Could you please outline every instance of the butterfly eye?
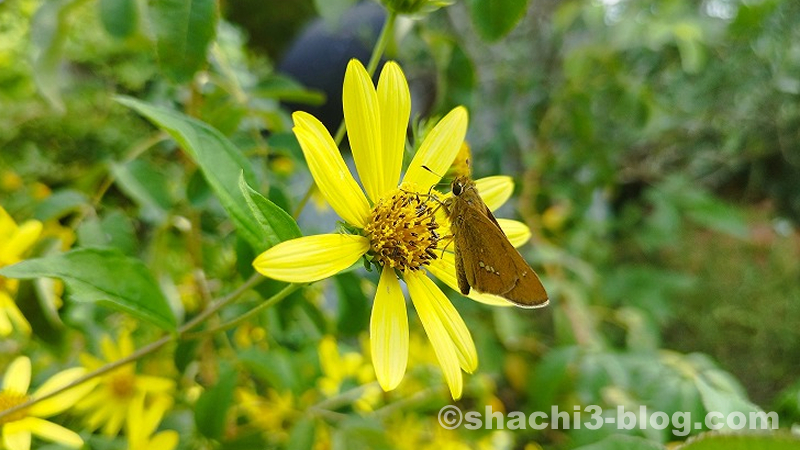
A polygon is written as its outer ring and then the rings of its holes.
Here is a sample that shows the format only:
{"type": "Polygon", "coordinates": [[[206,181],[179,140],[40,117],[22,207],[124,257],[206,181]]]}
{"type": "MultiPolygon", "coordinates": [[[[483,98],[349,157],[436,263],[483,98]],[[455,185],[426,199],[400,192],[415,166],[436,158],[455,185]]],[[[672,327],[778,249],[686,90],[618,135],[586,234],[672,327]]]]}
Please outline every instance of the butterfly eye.
{"type": "Polygon", "coordinates": [[[454,182],[451,188],[452,194],[455,196],[459,196],[462,192],[462,184],[457,182],[454,182]]]}

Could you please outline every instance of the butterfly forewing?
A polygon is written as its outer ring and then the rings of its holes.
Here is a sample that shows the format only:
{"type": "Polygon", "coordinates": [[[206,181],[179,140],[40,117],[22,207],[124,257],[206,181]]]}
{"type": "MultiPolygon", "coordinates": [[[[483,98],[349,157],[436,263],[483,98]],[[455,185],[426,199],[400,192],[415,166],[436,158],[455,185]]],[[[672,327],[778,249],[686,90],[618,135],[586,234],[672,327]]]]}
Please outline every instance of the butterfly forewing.
{"type": "Polygon", "coordinates": [[[453,196],[446,209],[451,221],[454,238],[455,266],[459,288],[464,295],[468,294],[471,287],[479,292],[498,295],[520,306],[527,307],[544,306],[548,300],[546,292],[537,275],[520,254],[512,245],[483,201],[479,196],[472,180],[460,177],[454,181],[453,196]],[[461,183],[457,189],[455,183],[461,183]]]}

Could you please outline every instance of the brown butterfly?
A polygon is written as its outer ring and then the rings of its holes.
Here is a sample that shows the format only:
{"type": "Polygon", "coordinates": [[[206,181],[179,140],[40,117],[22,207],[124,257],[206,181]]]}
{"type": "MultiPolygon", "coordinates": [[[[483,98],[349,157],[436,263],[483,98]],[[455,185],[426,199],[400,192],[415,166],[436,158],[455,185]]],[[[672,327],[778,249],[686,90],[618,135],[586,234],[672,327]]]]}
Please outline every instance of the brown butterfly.
{"type": "Polygon", "coordinates": [[[455,269],[459,288],[462,294],[467,295],[472,287],[479,292],[500,296],[521,307],[532,308],[548,305],[548,296],[538,276],[521,255],[511,244],[495,218],[478,193],[475,183],[469,176],[460,175],[455,178],[451,185],[452,197],[446,200],[443,205],[451,224],[451,228],[454,238],[455,269]]]}

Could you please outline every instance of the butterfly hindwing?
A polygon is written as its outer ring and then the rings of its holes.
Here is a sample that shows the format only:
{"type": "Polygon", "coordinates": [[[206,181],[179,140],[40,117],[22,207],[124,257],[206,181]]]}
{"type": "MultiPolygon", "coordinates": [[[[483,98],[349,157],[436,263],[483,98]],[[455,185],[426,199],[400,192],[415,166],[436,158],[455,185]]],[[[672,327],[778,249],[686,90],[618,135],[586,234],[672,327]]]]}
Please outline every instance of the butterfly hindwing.
{"type": "Polygon", "coordinates": [[[454,195],[446,209],[450,218],[454,237],[456,274],[460,291],[465,295],[469,293],[470,287],[479,292],[498,295],[522,307],[536,307],[546,305],[548,300],[546,292],[537,275],[511,243],[488,208],[477,193],[473,181],[467,179],[458,195],[454,195]]]}

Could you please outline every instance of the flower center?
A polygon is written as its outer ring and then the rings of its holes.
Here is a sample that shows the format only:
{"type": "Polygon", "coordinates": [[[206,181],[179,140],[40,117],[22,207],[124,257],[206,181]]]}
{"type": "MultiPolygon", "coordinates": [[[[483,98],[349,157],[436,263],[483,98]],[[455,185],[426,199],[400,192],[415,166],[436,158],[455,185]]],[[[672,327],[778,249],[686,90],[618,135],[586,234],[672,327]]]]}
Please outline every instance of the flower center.
{"type": "Polygon", "coordinates": [[[124,373],[118,373],[111,375],[110,384],[111,392],[119,399],[128,399],[133,396],[135,389],[135,378],[132,374],[123,372],[124,373]]]}
{"type": "Polygon", "coordinates": [[[380,199],[372,209],[370,221],[363,229],[371,242],[371,254],[381,266],[394,268],[402,271],[418,269],[437,257],[435,250],[440,236],[434,231],[439,227],[435,219],[434,208],[438,205],[427,196],[397,188],[391,195],[380,199]]]}
{"type": "MultiPolygon", "coordinates": [[[[0,390],[0,412],[5,411],[24,403],[30,399],[27,395],[8,390],[0,390]]],[[[0,419],[0,427],[4,424],[20,420],[28,416],[25,408],[15,412],[0,419]]]]}

